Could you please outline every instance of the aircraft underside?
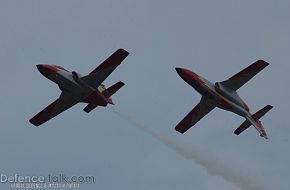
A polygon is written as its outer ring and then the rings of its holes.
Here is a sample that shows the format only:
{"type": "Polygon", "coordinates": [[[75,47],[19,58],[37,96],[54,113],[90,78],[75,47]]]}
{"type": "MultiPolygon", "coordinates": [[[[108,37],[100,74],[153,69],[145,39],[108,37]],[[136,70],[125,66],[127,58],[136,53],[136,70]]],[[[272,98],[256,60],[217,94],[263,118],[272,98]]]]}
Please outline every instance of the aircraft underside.
{"type": "Polygon", "coordinates": [[[236,91],[269,64],[262,60],[259,60],[254,63],[238,73],[227,80],[213,84],[195,73],[187,69],[180,68],[176,68],[177,72],[183,80],[191,86],[202,95],[201,101],[179,122],[175,128],[178,132],[183,133],[193,126],[202,118],[212,110],[216,107],[228,111],[232,112],[245,118],[246,120],[234,133],[238,135],[246,129],[251,125],[252,125],[257,129],[261,136],[267,139],[268,138],[264,129],[259,119],[267,112],[273,108],[269,104],[251,116],[249,108],[243,100],[239,96],[236,91]]]}

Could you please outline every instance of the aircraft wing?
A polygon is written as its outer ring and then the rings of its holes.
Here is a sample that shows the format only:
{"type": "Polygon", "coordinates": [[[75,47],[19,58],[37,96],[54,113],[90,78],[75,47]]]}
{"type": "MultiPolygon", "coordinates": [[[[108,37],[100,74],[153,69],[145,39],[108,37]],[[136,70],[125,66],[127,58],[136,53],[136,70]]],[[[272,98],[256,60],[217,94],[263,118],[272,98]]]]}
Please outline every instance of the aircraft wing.
{"type": "Polygon", "coordinates": [[[73,106],[79,102],[79,99],[75,97],[73,97],[65,92],[62,92],[59,98],[52,103],[36,115],[28,121],[31,121],[29,122],[36,126],[39,126],[44,123],[61,113],[73,106]]]}
{"type": "Polygon", "coordinates": [[[259,60],[254,63],[241,71],[228,79],[228,80],[221,82],[221,84],[226,86],[234,90],[237,90],[246,83],[258,73],[262,70],[267,66],[270,64],[262,60],[259,60]]]}
{"type": "Polygon", "coordinates": [[[105,79],[114,71],[129,54],[126,50],[123,49],[119,49],[115,52],[101,64],[88,75],[85,76],[81,78],[84,81],[90,85],[96,88],[100,86],[105,79]]]}
{"type": "Polygon", "coordinates": [[[212,110],[216,107],[214,102],[207,98],[203,97],[202,97],[201,101],[189,112],[186,116],[175,128],[175,130],[181,133],[183,133],[185,132],[194,125],[202,118],[212,110]]]}

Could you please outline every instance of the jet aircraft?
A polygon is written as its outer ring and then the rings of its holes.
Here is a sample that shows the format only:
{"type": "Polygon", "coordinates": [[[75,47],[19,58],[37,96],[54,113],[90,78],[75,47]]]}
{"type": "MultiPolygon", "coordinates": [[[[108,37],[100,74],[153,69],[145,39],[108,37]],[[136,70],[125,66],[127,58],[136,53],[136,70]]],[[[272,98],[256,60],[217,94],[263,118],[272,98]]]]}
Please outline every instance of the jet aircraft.
{"type": "Polygon", "coordinates": [[[238,73],[231,77],[227,80],[221,82],[217,82],[214,84],[193,72],[187,69],[181,68],[175,68],[180,77],[202,95],[200,102],[191,110],[181,122],[179,122],[175,128],[175,130],[181,133],[185,132],[194,125],[202,118],[212,110],[216,107],[232,112],[247,119],[233,132],[237,135],[241,133],[252,125],[256,128],[262,138],[268,139],[267,135],[262,124],[259,119],[272,109],[271,105],[266,106],[254,114],[251,114],[247,105],[240,97],[236,91],[245,84],[259,72],[270,64],[262,60],[259,60],[254,63],[238,73]]]}
{"type": "Polygon", "coordinates": [[[41,74],[58,85],[61,91],[60,97],[36,115],[29,120],[33,125],[38,126],[44,123],[80,102],[87,103],[87,106],[83,110],[88,113],[94,109],[98,106],[106,106],[109,104],[114,104],[112,100],[111,96],[119,90],[125,84],[120,81],[108,88],[107,88],[102,84],[105,79],[114,71],[129,54],[125,49],[119,49],[115,52],[101,64],[89,74],[85,76],[82,76],[78,73],[74,71],[70,72],[62,67],[54,65],[50,65],[44,64],[36,65],[41,74]]]}

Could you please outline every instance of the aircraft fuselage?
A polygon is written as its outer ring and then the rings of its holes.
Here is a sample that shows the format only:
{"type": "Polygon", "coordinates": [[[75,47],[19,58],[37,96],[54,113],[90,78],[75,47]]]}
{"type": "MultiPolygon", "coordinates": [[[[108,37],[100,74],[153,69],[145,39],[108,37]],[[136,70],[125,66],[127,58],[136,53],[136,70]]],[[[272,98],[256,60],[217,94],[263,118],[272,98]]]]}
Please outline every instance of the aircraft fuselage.
{"type": "Polygon", "coordinates": [[[99,106],[105,107],[109,104],[114,104],[111,97],[113,95],[125,85],[122,81],[116,83],[108,88],[107,88],[102,84],[106,79],[122,62],[129,54],[125,49],[120,48],[112,54],[97,67],[88,74],[84,76],[80,76],[77,72],[73,71],[71,72],[67,70],[60,66],[44,64],[37,65],[39,72],[47,78],[57,84],[61,91],[62,91],[59,97],[34,116],[29,120],[33,125],[37,127],[48,121],[63,112],[69,109],[75,105],[79,103],[84,103],[88,104],[84,107],[83,111],[87,113],[91,112],[93,110],[99,106]]]}
{"type": "MultiPolygon", "coordinates": [[[[86,98],[95,91],[101,92],[105,89],[102,88],[103,85],[99,86],[97,90],[80,79],[81,75],[75,72],[70,72],[63,68],[59,66],[49,65],[41,64],[43,65],[37,65],[37,67],[41,74],[58,85],[61,90],[62,91],[66,91],[70,93],[75,98],[79,99],[79,102],[86,102],[86,98]]],[[[102,106],[106,106],[108,102],[107,98],[103,97],[100,92],[99,94],[102,98],[102,106]]]]}
{"type": "Polygon", "coordinates": [[[191,86],[203,96],[204,96],[212,100],[216,103],[216,106],[224,110],[230,111],[239,115],[243,117],[245,117],[249,115],[249,109],[245,102],[242,100],[236,92],[226,87],[219,83],[218,82],[214,84],[191,71],[186,69],[182,69],[182,74],[180,69],[176,69],[181,78],[191,86]]]}

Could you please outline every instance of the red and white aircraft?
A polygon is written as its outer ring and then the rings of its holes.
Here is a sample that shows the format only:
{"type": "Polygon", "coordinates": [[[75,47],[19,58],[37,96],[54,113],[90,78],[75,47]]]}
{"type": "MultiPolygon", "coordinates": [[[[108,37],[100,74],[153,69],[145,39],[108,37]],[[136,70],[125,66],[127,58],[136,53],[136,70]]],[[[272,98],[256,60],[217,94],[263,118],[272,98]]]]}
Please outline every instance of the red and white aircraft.
{"type": "Polygon", "coordinates": [[[43,65],[37,65],[38,70],[47,78],[57,84],[62,92],[61,93],[60,97],[35,116],[29,120],[34,126],[39,126],[49,120],[71,107],[80,102],[87,103],[87,105],[83,110],[88,113],[94,109],[98,106],[107,106],[107,104],[113,104],[111,97],[117,91],[125,84],[120,81],[110,87],[106,89],[102,83],[121,63],[129,54],[125,49],[119,49],[115,52],[94,70],[88,75],[82,77],[76,71],[70,72],[63,68],[59,66],[41,64],[43,65]]]}
{"type": "Polygon", "coordinates": [[[250,126],[253,125],[257,130],[260,134],[261,137],[268,138],[263,126],[259,119],[273,107],[268,105],[252,115],[249,111],[249,109],[245,102],[240,98],[236,91],[241,87],[259,72],[270,64],[262,60],[259,60],[254,63],[230,78],[222,82],[217,82],[214,84],[210,82],[193,72],[189,70],[181,68],[176,68],[177,73],[181,76],[181,78],[201,94],[202,96],[201,100],[175,128],[177,132],[183,133],[185,132],[194,125],[202,118],[212,110],[216,107],[218,107],[224,110],[230,111],[245,118],[245,122],[240,125],[234,132],[237,136],[238,135],[250,126]]]}

